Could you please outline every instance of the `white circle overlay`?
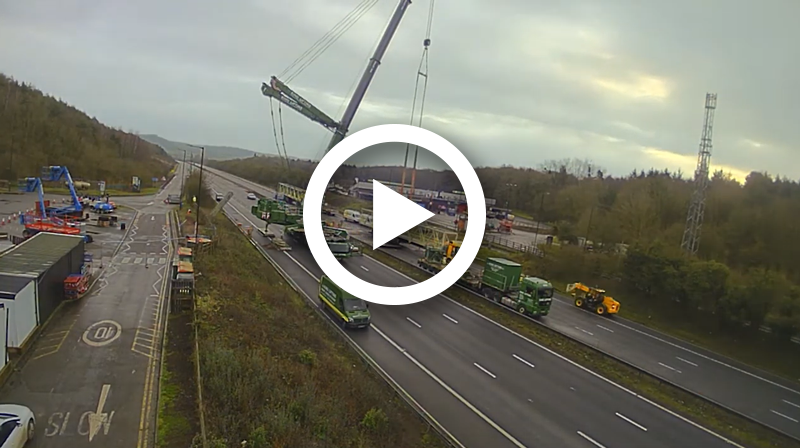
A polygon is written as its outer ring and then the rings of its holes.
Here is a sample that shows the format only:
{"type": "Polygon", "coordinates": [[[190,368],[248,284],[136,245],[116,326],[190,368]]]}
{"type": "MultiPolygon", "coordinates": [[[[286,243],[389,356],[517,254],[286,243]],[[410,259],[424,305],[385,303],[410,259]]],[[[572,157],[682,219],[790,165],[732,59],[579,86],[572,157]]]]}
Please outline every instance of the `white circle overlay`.
{"type": "Polygon", "coordinates": [[[308,246],[312,255],[322,271],[336,284],[349,293],[368,302],[383,305],[406,305],[421,302],[442,293],[459,280],[468,269],[480,250],[486,226],[486,203],[480,180],[466,157],[449,141],[433,132],[419,127],[399,124],[388,124],[371,127],[349,135],[330,150],[322,159],[312,174],[305,195],[303,205],[303,221],[308,246]],[[321,212],[323,197],[329,182],[336,170],[351,157],[361,150],[382,143],[409,143],[431,151],[450,166],[459,180],[466,196],[469,213],[469,221],[462,245],[455,256],[444,269],[429,279],[422,282],[400,287],[379,286],[360,279],[348,271],[337,261],[328,247],[323,233],[321,212]]]}

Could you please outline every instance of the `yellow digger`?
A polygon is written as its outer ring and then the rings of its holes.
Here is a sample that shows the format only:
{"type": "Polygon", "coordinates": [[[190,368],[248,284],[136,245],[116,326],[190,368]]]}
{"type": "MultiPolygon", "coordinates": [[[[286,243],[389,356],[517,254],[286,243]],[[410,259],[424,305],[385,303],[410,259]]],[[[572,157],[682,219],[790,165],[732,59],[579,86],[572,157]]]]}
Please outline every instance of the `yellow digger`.
{"type": "Polygon", "coordinates": [[[610,315],[618,313],[620,308],[620,303],[611,297],[606,295],[606,291],[595,287],[589,287],[579,282],[567,285],[566,292],[572,295],[574,299],[575,306],[586,309],[592,310],[599,315],[610,315]]]}

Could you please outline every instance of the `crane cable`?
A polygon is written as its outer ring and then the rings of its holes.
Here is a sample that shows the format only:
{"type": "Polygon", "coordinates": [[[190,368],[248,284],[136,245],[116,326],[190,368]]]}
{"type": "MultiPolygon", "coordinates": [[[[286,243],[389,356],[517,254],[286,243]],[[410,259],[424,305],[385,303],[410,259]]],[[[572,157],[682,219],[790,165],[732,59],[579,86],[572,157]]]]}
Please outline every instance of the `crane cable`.
{"type": "MultiPolygon", "coordinates": [[[[278,153],[279,156],[285,159],[287,170],[289,169],[288,155],[284,156],[281,152],[281,146],[278,139],[277,130],[274,111],[273,98],[270,98],[270,107],[272,127],[274,137],[278,153]]],[[[282,123],[281,125],[281,131],[282,129],[282,123]]]]}
{"type": "Polygon", "coordinates": [[[290,82],[296,77],[320,56],[369,11],[377,4],[379,0],[362,0],[358,5],[343,18],[330,30],[318,40],[308,49],[290,64],[278,77],[288,76],[285,82],[290,82]],[[303,62],[303,58],[309,58],[303,62]]]}
{"type": "MultiPolygon", "coordinates": [[[[411,112],[410,125],[414,126],[417,99],[419,91],[420,77],[424,78],[421,98],[420,102],[419,117],[417,126],[421,128],[424,114],[424,108],[427,90],[428,80],[428,51],[431,43],[432,23],[435,4],[435,0],[430,0],[426,33],[426,36],[423,42],[423,49],[417,74],[411,112]]],[[[414,145],[414,158],[411,185],[411,193],[413,195],[419,145],[414,145]]],[[[401,183],[401,194],[405,184],[405,176],[411,144],[406,142],[406,147],[403,172],[401,183]]]]}

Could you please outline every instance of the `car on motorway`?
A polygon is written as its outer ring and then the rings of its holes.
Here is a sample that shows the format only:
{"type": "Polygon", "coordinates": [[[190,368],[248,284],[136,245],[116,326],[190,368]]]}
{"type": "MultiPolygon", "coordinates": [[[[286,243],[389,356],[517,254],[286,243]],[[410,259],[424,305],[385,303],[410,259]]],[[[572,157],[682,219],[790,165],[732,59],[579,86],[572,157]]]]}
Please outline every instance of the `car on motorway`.
{"type": "Polygon", "coordinates": [[[21,448],[27,445],[34,438],[35,432],[35,418],[33,412],[25,406],[12,404],[0,404],[0,448],[21,448]]]}
{"type": "Polygon", "coordinates": [[[250,192],[247,195],[247,199],[252,200],[256,200],[257,198],[255,194],[256,193],[250,192]]]}

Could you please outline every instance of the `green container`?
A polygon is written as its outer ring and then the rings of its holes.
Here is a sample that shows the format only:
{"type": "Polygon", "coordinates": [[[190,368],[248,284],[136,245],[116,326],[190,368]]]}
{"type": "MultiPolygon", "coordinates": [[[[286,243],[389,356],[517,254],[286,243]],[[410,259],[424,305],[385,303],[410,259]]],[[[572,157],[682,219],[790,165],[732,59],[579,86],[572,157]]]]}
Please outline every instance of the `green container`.
{"type": "Polygon", "coordinates": [[[502,258],[488,258],[485,264],[482,279],[482,284],[504,293],[515,291],[519,289],[519,283],[522,272],[522,268],[521,264],[502,258]]]}

